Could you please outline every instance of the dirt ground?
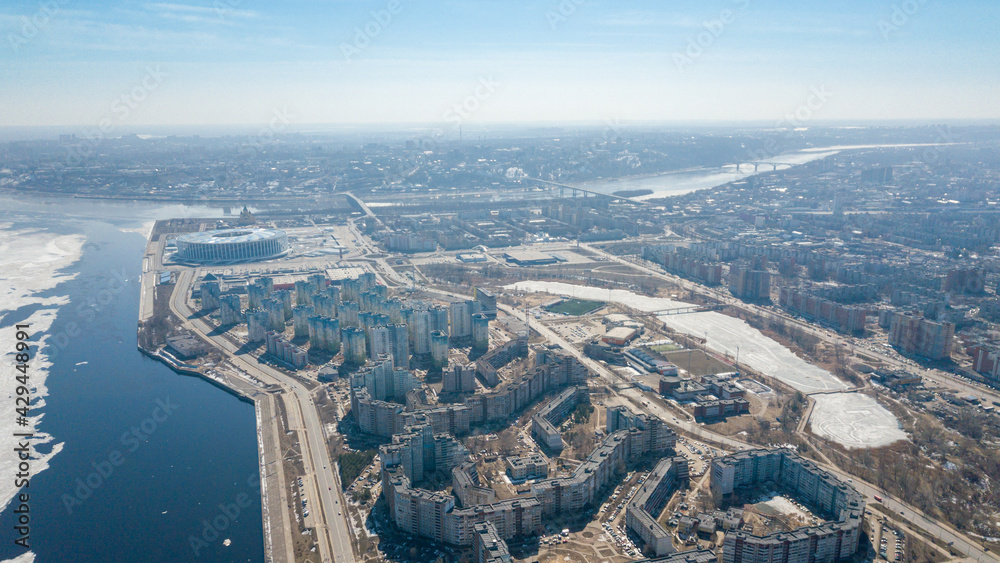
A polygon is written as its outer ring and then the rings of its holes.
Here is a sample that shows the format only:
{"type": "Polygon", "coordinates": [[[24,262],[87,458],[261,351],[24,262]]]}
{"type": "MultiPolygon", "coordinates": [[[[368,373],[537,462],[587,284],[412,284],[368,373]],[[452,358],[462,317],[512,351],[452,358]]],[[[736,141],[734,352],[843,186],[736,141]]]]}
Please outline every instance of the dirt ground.
{"type": "Polygon", "coordinates": [[[734,435],[746,430],[753,425],[759,424],[760,419],[776,425],[776,419],[780,416],[781,406],[775,401],[766,402],[756,395],[748,393],[745,398],[750,402],[750,414],[737,417],[732,417],[723,421],[705,425],[710,431],[728,436],[734,435]]]}

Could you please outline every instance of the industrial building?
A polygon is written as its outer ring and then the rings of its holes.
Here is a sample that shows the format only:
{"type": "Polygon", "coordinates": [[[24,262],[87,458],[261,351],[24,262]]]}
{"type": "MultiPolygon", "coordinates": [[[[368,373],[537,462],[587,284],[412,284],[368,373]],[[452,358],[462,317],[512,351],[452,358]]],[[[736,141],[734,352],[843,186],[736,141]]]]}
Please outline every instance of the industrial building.
{"type": "Polygon", "coordinates": [[[602,341],[615,346],[624,346],[639,335],[639,331],[634,328],[621,326],[613,328],[606,333],[602,338],[602,341]]]}
{"type": "Polygon", "coordinates": [[[514,251],[505,253],[504,258],[509,262],[521,266],[532,266],[554,264],[558,261],[555,257],[549,254],[538,251],[526,250],[528,251],[514,251]]]}

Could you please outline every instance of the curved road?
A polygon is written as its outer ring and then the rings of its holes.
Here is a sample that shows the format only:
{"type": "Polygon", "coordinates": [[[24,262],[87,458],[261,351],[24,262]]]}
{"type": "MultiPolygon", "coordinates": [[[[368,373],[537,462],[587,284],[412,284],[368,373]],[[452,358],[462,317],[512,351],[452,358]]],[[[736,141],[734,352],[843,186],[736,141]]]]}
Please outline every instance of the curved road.
{"type": "MultiPolygon", "coordinates": [[[[758,446],[709,431],[691,420],[676,420],[673,414],[654,402],[647,402],[647,406],[640,406],[644,399],[642,392],[634,388],[619,392],[614,389],[614,384],[622,382],[621,378],[599,363],[584,355],[581,351],[544,325],[538,322],[529,325],[550,342],[555,342],[604,379],[613,393],[625,396],[638,408],[707,441],[725,445],[735,450],[752,449],[758,446]]],[[[906,503],[887,497],[875,486],[852,476],[832,464],[819,464],[845,481],[850,480],[857,490],[866,496],[869,503],[876,503],[874,495],[883,496],[882,504],[947,543],[953,541],[953,547],[974,561],[1000,561],[994,554],[983,551],[981,545],[956,530],[946,523],[933,520],[906,503]]],[[[636,267],[658,278],[677,283],[689,290],[707,293],[723,302],[733,301],[731,296],[709,290],[692,282],[664,274],[640,264],[635,264],[582,243],[580,246],[614,261],[636,267]]],[[[790,317],[779,315],[826,340],[835,342],[839,340],[812,326],[790,317]]],[[[423,290],[460,299],[470,299],[468,295],[429,288],[425,286],[423,290]]],[[[386,261],[382,261],[380,265],[387,276],[401,279],[386,261]]],[[[520,312],[512,307],[498,303],[498,308],[519,319],[520,312]]],[[[963,386],[959,381],[948,381],[959,387],[963,386]]],[[[758,311],[754,308],[757,313],[776,314],[770,311],[758,311]]]]}
{"type": "MultiPolygon", "coordinates": [[[[615,390],[614,385],[625,381],[603,365],[586,356],[559,335],[541,323],[535,322],[530,326],[548,340],[558,344],[605,380],[612,392],[629,400],[639,409],[659,418],[668,424],[679,427],[703,440],[723,445],[735,450],[754,449],[760,446],[743,442],[708,430],[693,421],[676,419],[673,413],[653,401],[647,401],[647,406],[641,406],[647,399],[639,389],[632,388],[621,391],[615,390]]],[[[876,487],[853,476],[833,465],[818,463],[845,481],[850,480],[857,490],[866,496],[869,504],[876,503],[875,494],[883,497],[883,505],[946,543],[953,542],[955,549],[974,561],[1000,561],[994,554],[985,552],[979,544],[945,523],[930,519],[915,508],[901,501],[888,497],[876,487]]],[[[521,318],[521,312],[509,306],[498,303],[498,308],[517,318],[521,318]]],[[[423,290],[453,297],[465,299],[470,298],[460,294],[426,288],[423,290]]]]}
{"type": "Polygon", "coordinates": [[[179,274],[170,305],[172,310],[182,321],[184,325],[225,353],[233,364],[262,381],[280,386],[286,407],[289,428],[299,431],[305,477],[303,483],[306,490],[304,496],[312,502],[319,498],[319,505],[312,504],[308,507],[318,533],[316,538],[322,562],[334,563],[355,563],[353,544],[346,516],[342,514],[344,506],[339,480],[328,455],[325,431],[309,390],[298,380],[238,352],[239,346],[222,335],[209,335],[215,328],[204,320],[194,318],[186,299],[195,273],[191,270],[185,270],[179,274]]]}

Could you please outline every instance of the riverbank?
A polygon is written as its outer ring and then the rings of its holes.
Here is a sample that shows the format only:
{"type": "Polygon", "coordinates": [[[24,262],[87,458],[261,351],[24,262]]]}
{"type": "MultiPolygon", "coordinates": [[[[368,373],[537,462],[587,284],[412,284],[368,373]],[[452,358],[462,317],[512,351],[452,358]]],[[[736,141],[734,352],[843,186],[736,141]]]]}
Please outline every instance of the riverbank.
{"type": "Polygon", "coordinates": [[[163,351],[151,351],[141,346],[136,346],[140,352],[147,357],[164,364],[176,373],[182,375],[200,378],[212,385],[232,395],[243,402],[256,405],[256,402],[253,395],[242,389],[224,383],[197,369],[193,366],[189,366],[180,362],[163,351]]]}
{"type": "MultiPolygon", "coordinates": [[[[758,174],[772,172],[772,166],[765,163],[759,167],[749,160],[741,163],[731,163],[718,166],[708,166],[692,167],[663,173],[641,174],[610,179],[590,180],[578,183],[577,187],[600,193],[611,194],[617,191],[647,190],[651,193],[633,198],[639,201],[653,200],[682,195],[704,189],[708,189],[743,180],[758,174]]],[[[773,156],[766,160],[786,167],[797,166],[835,154],[838,151],[818,149],[814,152],[796,151],[773,156]]]]}
{"type": "MultiPolygon", "coordinates": [[[[287,548],[290,544],[286,539],[287,528],[284,518],[284,477],[282,471],[268,471],[268,467],[281,467],[282,461],[277,448],[280,438],[274,396],[249,381],[234,377],[223,379],[216,377],[200,368],[183,363],[164,351],[144,346],[141,339],[137,333],[137,349],[145,356],[165,365],[178,375],[199,378],[235,397],[239,400],[253,405],[255,413],[261,505],[262,529],[265,561],[272,562],[290,561],[287,548]],[[271,532],[277,529],[280,533],[276,535],[271,532]]],[[[139,304],[138,325],[140,331],[145,323],[153,322],[155,302],[153,295],[156,284],[155,278],[162,254],[162,242],[153,240],[152,229],[147,237],[140,283],[142,290],[139,304]]]]}
{"type": "MultiPolygon", "coordinates": [[[[148,224],[160,215],[200,213],[198,209],[163,209],[155,205],[89,201],[64,198],[49,203],[42,197],[0,198],[6,211],[0,225],[4,286],[0,291],[0,315],[11,332],[15,324],[30,324],[31,357],[27,374],[32,396],[30,414],[32,425],[30,490],[31,532],[30,553],[10,541],[0,549],[0,561],[28,555],[39,561],[94,561],[131,560],[140,552],[144,561],[264,561],[255,414],[250,404],[194,377],[181,377],[172,369],[138,351],[136,337],[142,259],[147,240],[148,224]],[[219,504],[226,505],[246,494],[239,518],[228,518],[217,539],[193,549],[190,539],[202,537],[203,521],[217,517],[219,504]]],[[[0,524],[12,530],[19,518],[12,503],[0,515],[0,524]]]]}

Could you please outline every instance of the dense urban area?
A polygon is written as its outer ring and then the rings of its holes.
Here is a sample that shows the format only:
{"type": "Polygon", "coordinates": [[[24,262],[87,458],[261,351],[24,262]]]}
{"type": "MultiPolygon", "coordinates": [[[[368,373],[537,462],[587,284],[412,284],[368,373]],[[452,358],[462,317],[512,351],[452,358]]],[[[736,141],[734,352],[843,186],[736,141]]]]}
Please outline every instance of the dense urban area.
{"type": "Polygon", "coordinates": [[[151,224],[142,270],[138,339],[142,353],[255,403],[266,553],[272,561],[524,562],[805,563],[836,561],[998,561],[1000,530],[1000,128],[945,126],[771,130],[706,128],[687,131],[609,127],[404,134],[294,134],[260,137],[61,137],[56,141],[16,141],[0,146],[0,191],[46,198],[128,199],[215,206],[218,216],[180,216],[151,224]],[[671,191],[671,179],[702,175],[706,184],[671,191]]]}

